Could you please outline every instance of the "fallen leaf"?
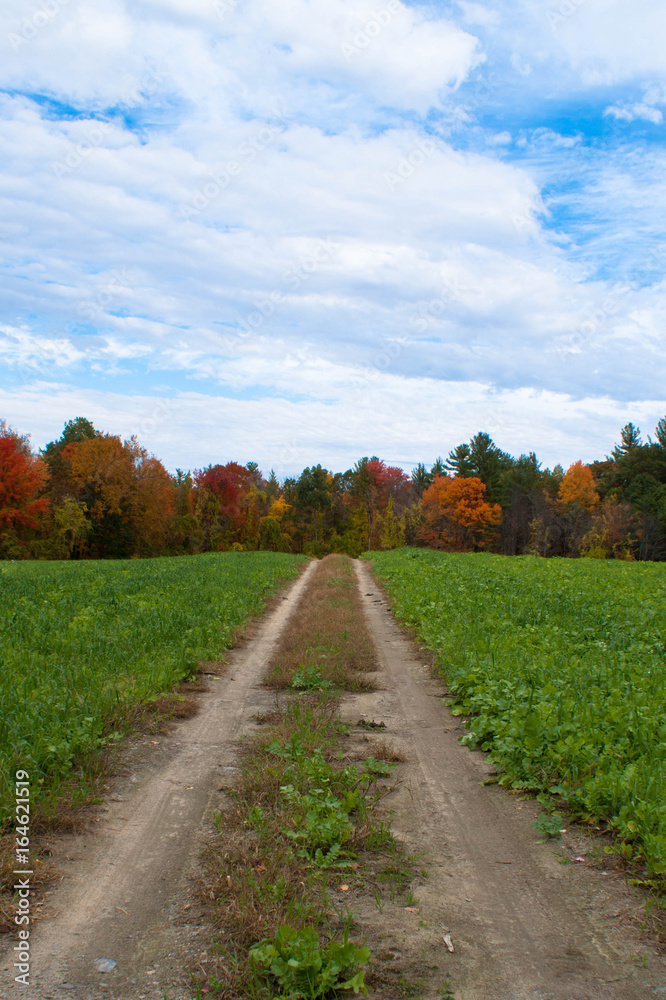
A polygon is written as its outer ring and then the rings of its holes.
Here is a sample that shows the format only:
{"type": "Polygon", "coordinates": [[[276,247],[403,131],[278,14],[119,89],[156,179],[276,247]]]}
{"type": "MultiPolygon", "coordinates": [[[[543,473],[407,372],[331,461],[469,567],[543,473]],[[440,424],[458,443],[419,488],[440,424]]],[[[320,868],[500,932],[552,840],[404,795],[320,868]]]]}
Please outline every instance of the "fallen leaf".
{"type": "Polygon", "coordinates": [[[455,951],[451,936],[450,934],[446,934],[443,939],[446,946],[449,952],[453,953],[455,951]]]}
{"type": "Polygon", "coordinates": [[[340,885],[339,888],[341,891],[345,892],[349,890],[349,886],[347,885],[340,885]]]}
{"type": "Polygon", "coordinates": [[[255,867],[255,871],[260,872],[258,873],[266,872],[266,866],[262,863],[261,863],[255,867]]]}
{"type": "Polygon", "coordinates": [[[358,870],[360,868],[360,864],[356,862],[352,862],[351,864],[351,868],[354,870],[358,870]]]}

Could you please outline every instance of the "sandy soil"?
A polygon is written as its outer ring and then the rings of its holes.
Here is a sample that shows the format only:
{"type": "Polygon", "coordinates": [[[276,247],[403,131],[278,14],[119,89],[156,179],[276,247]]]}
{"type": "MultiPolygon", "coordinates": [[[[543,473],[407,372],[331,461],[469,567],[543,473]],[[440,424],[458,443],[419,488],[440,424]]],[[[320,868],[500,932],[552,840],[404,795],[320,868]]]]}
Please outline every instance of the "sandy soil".
{"type": "Polygon", "coordinates": [[[572,856],[577,845],[573,835],[542,845],[531,823],[538,811],[534,802],[521,802],[501,788],[480,784],[491,772],[485,753],[473,752],[459,744],[460,720],[451,717],[442,701],[442,683],[435,681],[417,650],[396,624],[385,598],[364,562],[357,561],[356,569],[368,619],[381,662],[383,690],[346,701],[345,714],[351,723],[364,718],[387,724],[381,735],[407,756],[409,762],[401,767],[401,780],[389,803],[393,811],[393,828],[413,853],[421,853],[430,877],[414,891],[420,901],[408,911],[403,902],[391,912],[366,906],[361,914],[372,938],[430,985],[425,996],[436,996],[437,979],[449,978],[456,1000],[643,1000],[666,995],[666,963],[623,917],[640,903],[619,877],[584,864],[560,864],[557,857],[572,856]],[[443,936],[448,934],[455,951],[451,954],[443,936]]]}
{"type": "Polygon", "coordinates": [[[13,982],[11,944],[0,957],[0,997],[68,1000],[140,1000],[163,1000],[165,990],[170,1000],[190,999],[182,969],[207,948],[207,931],[201,920],[194,887],[199,849],[216,803],[216,794],[233,773],[237,743],[253,714],[265,706],[268,693],[259,688],[276,641],[317,563],[312,562],[271,613],[264,617],[251,641],[230,653],[229,667],[223,677],[210,677],[211,692],[202,696],[200,714],[179,724],[171,735],[148,740],[148,753],[137,752],[136,770],[117,786],[94,833],[61,841],[55,861],[66,865],[63,883],[51,897],[50,917],[36,926],[31,937],[32,985],[28,990],[13,982]],[[102,958],[118,963],[110,973],[99,973],[95,963],[102,958]]]}
{"type": "MultiPolygon", "coordinates": [[[[666,963],[628,917],[640,903],[619,877],[585,864],[559,864],[557,858],[581,853],[579,844],[569,833],[556,843],[540,844],[531,823],[537,811],[535,804],[481,783],[491,772],[485,756],[459,745],[460,725],[442,704],[442,689],[408,638],[400,631],[367,565],[359,561],[355,567],[380,665],[377,691],[344,697],[341,713],[353,724],[347,747],[353,756],[372,754],[373,741],[389,742],[407,758],[398,766],[396,787],[387,800],[395,832],[429,873],[414,885],[415,900],[408,905],[402,897],[382,902],[340,890],[339,907],[351,906],[381,967],[372,997],[409,996],[409,984],[422,983],[421,997],[435,1000],[447,979],[457,1000],[645,1000],[666,996],[666,963]],[[386,724],[376,733],[356,725],[361,717],[386,724]]],[[[49,918],[34,929],[32,940],[33,986],[27,991],[11,983],[11,950],[0,955],[0,996],[5,1000],[102,1000],[190,1000],[183,969],[206,957],[210,935],[195,894],[199,852],[224,789],[234,778],[238,740],[256,713],[270,708],[275,695],[259,686],[277,639],[315,567],[314,561],[274,610],[266,615],[247,644],[232,653],[227,675],[210,680],[213,691],[201,696],[201,714],[179,724],[170,736],[144,740],[129,759],[130,770],[103,807],[96,832],[61,840],[58,861],[65,872],[63,883],[51,897],[49,918]],[[115,960],[113,972],[98,972],[98,959],[115,960]]]]}

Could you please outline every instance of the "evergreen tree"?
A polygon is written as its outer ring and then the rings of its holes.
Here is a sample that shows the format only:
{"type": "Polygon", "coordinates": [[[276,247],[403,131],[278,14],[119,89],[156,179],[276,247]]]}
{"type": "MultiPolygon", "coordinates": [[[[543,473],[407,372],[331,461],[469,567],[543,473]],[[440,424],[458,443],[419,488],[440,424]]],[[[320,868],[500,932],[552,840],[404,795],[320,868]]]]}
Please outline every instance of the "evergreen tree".
{"type": "Polygon", "coordinates": [[[634,449],[642,446],[642,441],[640,435],[640,429],[636,427],[630,422],[621,430],[621,444],[615,446],[612,453],[614,459],[617,461],[628,454],[634,449]]]}

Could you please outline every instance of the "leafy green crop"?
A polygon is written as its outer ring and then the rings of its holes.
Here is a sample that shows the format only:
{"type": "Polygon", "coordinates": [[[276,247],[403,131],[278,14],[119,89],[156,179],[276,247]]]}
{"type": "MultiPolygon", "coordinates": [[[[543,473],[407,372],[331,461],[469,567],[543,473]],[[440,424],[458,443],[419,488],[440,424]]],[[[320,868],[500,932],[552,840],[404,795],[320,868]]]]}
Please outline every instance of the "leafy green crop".
{"type": "Polygon", "coordinates": [[[250,950],[250,959],[256,972],[265,979],[271,978],[277,982],[280,988],[280,995],[272,994],[275,1000],[312,1000],[335,996],[338,990],[353,990],[354,994],[367,995],[363,971],[358,971],[349,979],[342,978],[357,966],[367,963],[371,953],[367,948],[359,947],[348,940],[348,927],[341,941],[333,940],[321,948],[317,933],[311,926],[298,930],[284,925],[278,929],[273,940],[264,940],[250,950]]]}
{"type": "Polygon", "coordinates": [[[412,627],[433,652],[448,681],[453,714],[471,716],[463,742],[489,751],[502,773],[501,784],[556,795],[576,815],[605,822],[625,840],[637,842],[653,873],[666,874],[666,566],[662,564],[506,557],[483,554],[447,554],[426,550],[405,549],[372,555],[375,572],[388,588],[398,618],[412,627]]]}
{"type": "MultiPolygon", "coordinates": [[[[293,738],[285,746],[276,741],[267,747],[270,752],[288,762],[284,772],[286,783],[280,786],[281,797],[288,806],[289,827],[282,830],[282,834],[299,846],[298,853],[322,868],[345,867],[343,846],[350,838],[355,828],[349,815],[358,810],[367,810],[365,792],[378,778],[387,776],[393,766],[368,758],[365,762],[365,770],[360,771],[356,764],[335,770],[325,759],[321,749],[317,748],[311,753],[307,752],[298,738],[293,738]]],[[[255,815],[253,824],[257,830],[264,816],[255,815]]]]}
{"type": "Polygon", "coordinates": [[[196,670],[198,662],[219,659],[243,621],[261,608],[267,595],[282,581],[295,577],[301,558],[268,552],[215,554],[147,560],[84,562],[4,563],[0,567],[0,818],[8,817],[14,770],[19,766],[31,772],[34,798],[38,798],[43,781],[64,776],[82,751],[99,742],[106,720],[130,702],[150,700],[196,670]]]}

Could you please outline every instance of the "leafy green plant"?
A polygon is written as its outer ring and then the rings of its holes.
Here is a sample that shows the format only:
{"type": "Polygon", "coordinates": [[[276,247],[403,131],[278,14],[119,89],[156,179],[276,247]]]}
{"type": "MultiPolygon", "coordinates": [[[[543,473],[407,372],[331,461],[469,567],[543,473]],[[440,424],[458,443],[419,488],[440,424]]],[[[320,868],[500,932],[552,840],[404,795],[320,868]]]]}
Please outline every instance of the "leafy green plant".
{"type": "Polygon", "coordinates": [[[479,553],[452,554],[423,550],[397,550],[371,554],[374,570],[388,590],[398,619],[412,628],[431,651],[446,678],[451,711],[467,720],[462,743],[489,751],[503,786],[565,802],[569,817],[604,822],[646,860],[650,875],[666,875],[666,565],[617,561],[515,558],[479,553]]]}
{"type": "Polygon", "coordinates": [[[276,982],[281,992],[274,995],[274,1000],[315,1000],[334,996],[341,990],[367,995],[367,989],[364,984],[364,972],[357,967],[366,964],[370,956],[369,949],[358,946],[349,940],[349,926],[348,922],[341,941],[333,940],[321,947],[317,932],[311,927],[299,929],[283,926],[278,929],[273,939],[266,939],[250,949],[250,961],[257,979],[269,985],[276,982]]]}
{"type": "MultiPolygon", "coordinates": [[[[284,835],[303,847],[303,855],[312,857],[317,850],[324,852],[336,848],[335,854],[337,859],[343,844],[351,837],[353,825],[349,818],[349,813],[358,801],[358,793],[348,793],[344,802],[322,789],[314,789],[310,794],[302,794],[290,785],[281,787],[281,793],[290,805],[295,807],[292,814],[293,829],[283,829],[284,835]]],[[[326,854],[322,853],[320,857],[324,859],[326,854]]]]}
{"type": "Polygon", "coordinates": [[[332,689],[332,681],[322,679],[321,669],[313,665],[306,666],[302,665],[294,674],[290,685],[292,689],[302,691],[320,691],[324,692],[332,689]]]}
{"type": "Polygon", "coordinates": [[[542,813],[537,817],[536,821],[532,822],[532,825],[540,835],[547,839],[556,838],[560,836],[563,828],[563,817],[557,813],[550,814],[542,813]]]}

